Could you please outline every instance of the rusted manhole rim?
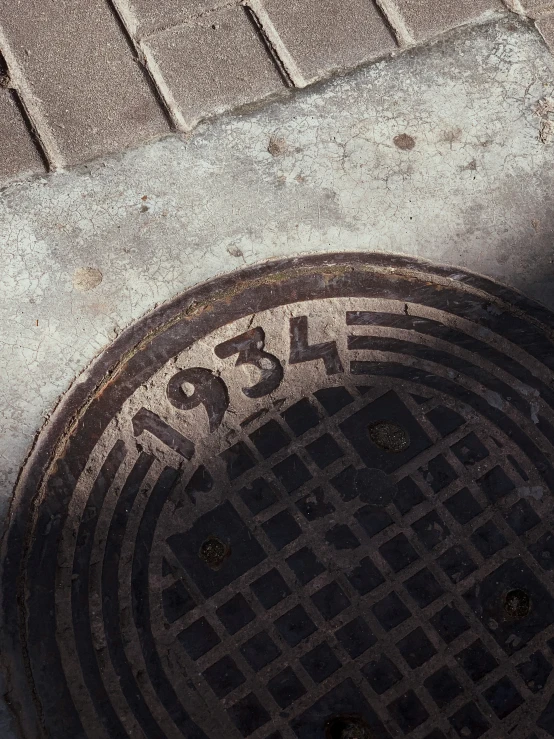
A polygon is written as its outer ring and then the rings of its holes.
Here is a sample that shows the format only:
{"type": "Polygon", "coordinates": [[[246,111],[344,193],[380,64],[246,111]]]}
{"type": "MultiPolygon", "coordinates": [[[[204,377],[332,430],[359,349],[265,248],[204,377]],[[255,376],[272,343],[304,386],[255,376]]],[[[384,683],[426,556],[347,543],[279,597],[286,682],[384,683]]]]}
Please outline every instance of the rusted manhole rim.
{"type": "Polygon", "coordinates": [[[4,542],[3,603],[11,690],[26,736],[168,735],[268,737],[292,731],[301,739],[326,731],[335,716],[355,716],[377,736],[441,727],[475,733],[541,728],[554,733],[554,705],[544,687],[549,674],[554,618],[551,584],[554,411],[552,314],[512,291],[475,276],[398,257],[344,254],[273,262],[198,287],[134,325],[107,350],[65,398],[40,437],[16,491],[9,533],[4,542]],[[478,637],[493,660],[503,654],[505,666],[476,681],[466,660],[478,637]],[[253,667],[252,641],[261,628],[282,653],[271,666],[253,667]],[[441,695],[447,653],[460,665],[448,700],[441,695]],[[529,613],[506,614],[506,593],[529,596],[529,613]],[[451,636],[459,618],[470,623],[471,644],[461,632],[451,636]],[[376,676],[395,672],[401,676],[385,687],[376,676]],[[355,655],[354,636],[368,641],[362,653],[355,655]],[[386,670],[375,649],[388,653],[386,670]]]}

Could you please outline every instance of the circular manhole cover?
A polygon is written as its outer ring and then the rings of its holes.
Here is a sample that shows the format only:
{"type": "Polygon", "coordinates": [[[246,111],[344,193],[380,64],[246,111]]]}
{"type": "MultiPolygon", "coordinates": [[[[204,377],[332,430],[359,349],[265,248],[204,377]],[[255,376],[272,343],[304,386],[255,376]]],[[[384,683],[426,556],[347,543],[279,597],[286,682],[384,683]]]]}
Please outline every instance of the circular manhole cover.
{"type": "Polygon", "coordinates": [[[552,509],[554,422],[552,320],[546,310],[480,278],[386,257],[341,255],[268,265],[200,287],[139,323],[103,355],[56,412],[21,479],[5,554],[4,602],[13,698],[29,736],[37,736],[39,725],[51,739],[86,737],[313,739],[409,737],[553,736],[554,542],[552,509]]]}

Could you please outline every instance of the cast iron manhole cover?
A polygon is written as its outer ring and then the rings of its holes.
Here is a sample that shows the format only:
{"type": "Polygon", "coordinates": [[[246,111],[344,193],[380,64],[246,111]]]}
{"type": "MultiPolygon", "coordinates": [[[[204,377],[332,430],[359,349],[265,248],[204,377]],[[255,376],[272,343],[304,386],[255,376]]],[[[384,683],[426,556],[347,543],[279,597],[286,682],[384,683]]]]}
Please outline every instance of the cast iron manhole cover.
{"type": "Polygon", "coordinates": [[[11,695],[27,737],[110,739],[125,737],[209,739],[378,739],[407,736],[417,739],[554,736],[554,584],[554,518],[552,514],[554,419],[552,320],[546,310],[482,278],[386,257],[342,255],[269,264],[201,287],[145,319],[121,338],[74,388],[45,431],[20,482],[5,557],[4,598],[11,695]]]}

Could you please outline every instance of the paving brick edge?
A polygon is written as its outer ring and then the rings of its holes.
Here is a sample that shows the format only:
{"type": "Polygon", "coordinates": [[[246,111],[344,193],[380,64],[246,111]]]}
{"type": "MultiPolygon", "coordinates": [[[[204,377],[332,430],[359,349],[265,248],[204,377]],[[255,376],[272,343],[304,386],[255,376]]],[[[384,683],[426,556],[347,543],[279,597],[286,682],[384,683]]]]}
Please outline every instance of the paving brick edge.
{"type": "MultiPolygon", "coordinates": [[[[334,68],[310,81],[306,80],[294,58],[278,34],[261,0],[242,0],[241,4],[249,14],[271,58],[287,83],[281,91],[245,104],[232,106],[222,113],[200,117],[191,124],[186,122],[169,87],[145,41],[154,34],[176,27],[175,23],[141,33],[137,21],[126,0],[106,0],[122,30],[136,61],[144,71],[159,105],[171,124],[168,132],[156,137],[145,138],[137,146],[171,135],[179,134],[189,137],[201,123],[228,115],[249,112],[275,100],[286,100],[294,92],[388,58],[393,58],[406,51],[427,46],[469,27],[488,24],[501,18],[504,12],[491,11],[477,19],[469,21],[420,41],[414,39],[395,0],[374,0],[398,46],[395,50],[358,64],[334,68]]],[[[76,164],[68,165],[58,146],[54,135],[10,47],[9,41],[3,31],[0,23],[0,64],[8,71],[1,85],[8,88],[22,114],[23,120],[43,162],[47,173],[72,169],[97,160],[102,157],[84,158],[76,164]]],[[[524,0],[501,0],[508,11],[532,23],[554,54],[554,2],[549,0],[537,8],[525,10],[524,0]]],[[[44,176],[44,172],[30,173],[21,171],[0,180],[0,188],[15,183],[44,176]]],[[[224,0],[212,10],[193,15],[186,22],[231,5],[224,0]]],[[[118,147],[105,155],[112,156],[138,147],[118,147]]]]}

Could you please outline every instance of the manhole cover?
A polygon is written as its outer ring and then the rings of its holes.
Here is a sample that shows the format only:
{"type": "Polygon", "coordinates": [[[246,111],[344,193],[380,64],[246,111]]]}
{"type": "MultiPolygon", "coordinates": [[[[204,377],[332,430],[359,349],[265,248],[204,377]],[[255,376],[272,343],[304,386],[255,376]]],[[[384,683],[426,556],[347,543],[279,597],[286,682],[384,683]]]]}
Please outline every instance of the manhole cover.
{"type": "Polygon", "coordinates": [[[28,737],[103,737],[363,739],[409,736],[417,739],[554,736],[554,585],[553,485],[554,401],[551,315],[514,293],[476,277],[386,257],[342,255],[267,265],[199,288],[142,321],[107,351],[67,398],[44,433],[21,480],[5,557],[4,598],[12,699],[28,737]]]}

